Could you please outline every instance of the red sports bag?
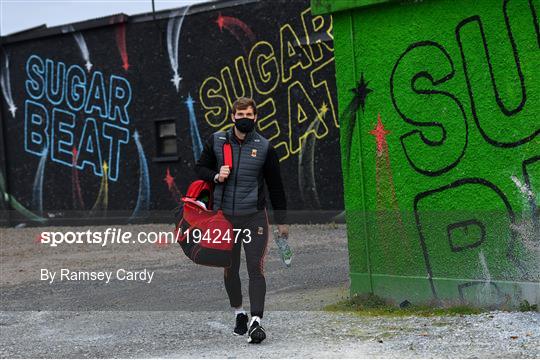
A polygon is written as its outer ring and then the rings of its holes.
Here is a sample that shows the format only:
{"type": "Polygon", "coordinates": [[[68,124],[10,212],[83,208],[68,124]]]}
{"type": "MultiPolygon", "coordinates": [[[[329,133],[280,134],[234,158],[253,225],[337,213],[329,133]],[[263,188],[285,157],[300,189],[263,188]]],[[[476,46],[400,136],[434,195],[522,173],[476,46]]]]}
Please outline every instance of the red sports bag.
{"type": "MultiPolygon", "coordinates": [[[[235,236],[232,225],[225,217],[221,209],[215,211],[211,210],[213,205],[213,184],[203,180],[195,180],[189,187],[185,196],[181,198],[182,202],[178,213],[176,231],[178,241],[186,255],[194,262],[201,265],[220,267],[229,267],[231,263],[231,257],[235,236]],[[200,201],[207,198],[206,206],[200,201]]],[[[230,142],[226,142],[223,147],[225,164],[232,167],[232,155],[230,142]]]]}

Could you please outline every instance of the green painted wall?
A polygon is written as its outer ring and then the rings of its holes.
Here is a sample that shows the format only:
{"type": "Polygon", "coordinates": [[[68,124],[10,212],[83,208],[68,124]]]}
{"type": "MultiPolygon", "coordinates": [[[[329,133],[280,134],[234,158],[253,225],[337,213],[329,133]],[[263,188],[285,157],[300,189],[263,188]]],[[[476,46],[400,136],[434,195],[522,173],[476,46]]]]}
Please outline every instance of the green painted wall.
{"type": "MultiPolygon", "coordinates": [[[[334,13],[334,39],[340,120],[341,145],[350,254],[351,292],[371,292],[394,299],[426,302],[435,299],[450,303],[462,301],[495,305],[516,304],[525,299],[533,303],[540,303],[540,222],[537,204],[540,197],[540,81],[540,38],[538,22],[539,0],[427,0],[423,1],[375,3],[334,13]]],[[[350,0],[338,1],[312,0],[313,9],[345,9],[350,6],[350,0]]]]}

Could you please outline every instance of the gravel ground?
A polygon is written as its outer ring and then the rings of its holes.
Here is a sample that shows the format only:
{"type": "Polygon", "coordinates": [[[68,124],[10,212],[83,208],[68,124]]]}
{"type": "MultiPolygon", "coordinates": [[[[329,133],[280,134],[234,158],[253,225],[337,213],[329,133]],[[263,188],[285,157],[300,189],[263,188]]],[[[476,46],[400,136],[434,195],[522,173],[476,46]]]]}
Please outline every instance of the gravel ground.
{"type": "MultiPolygon", "coordinates": [[[[366,317],[345,313],[332,313],[320,311],[325,304],[334,303],[347,295],[348,277],[346,230],[344,225],[299,225],[291,227],[290,241],[295,254],[292,267],[288,269],[281,265],[275,244],[270,244],[266,265],[267,291],[267,309],[263,322],[269,338],[260,345],[249,345],[245,338],[231,335],[233,316],[229,309],[222,283],[222,270],[196,266],[181,254],[178,246],[124,245],[102,247],[79,245],[47,247],[34,241],[42,230],[85,231],[83,228],[48,228],[0,229],[0,357],[28,358],[177,357],[223,357],[227,358],[260,357],[318,357],[341,358],[364,357],[405,357],[410,358],[445,357],[540,358],[540,317],[538,313],[497,312],[467,316],[422,318],[418,317],[366,317]],[[39,280],[39,272],[42,267],[80,269],[113,270],[121,267],[137,269],[146,268],[156,272],[155,279],[151,284],[116,282],[106,285],[94,282],[63,282],[51,284],[39,280]]],[[[169,230],[168,225],[136,225],[121,228],[132,231],[169,230]]],[[[247,273],[243,262],[241,272],[247,308],[247,273]]],[[[91,227],[95,231],[106,227],[91,227]]]]}
{"type": "Polygon", "coordinates": [[[1,314],[2,336],[0,355],[6,357],[98,358],[102,357],[181,358],[269,358],[273,357],[308,358],[318,357],[335,358],[538,358],[540,354],[540,319],[538,313],[507,313],[499,312],[459,317],[407,318],[366,317],[347,314],[316,311],[270,311],[263,318],[269,339],[258,345],[248,344],[245,338],[231,335],[232,314],[224,312],[18,312],[1,314]]]}

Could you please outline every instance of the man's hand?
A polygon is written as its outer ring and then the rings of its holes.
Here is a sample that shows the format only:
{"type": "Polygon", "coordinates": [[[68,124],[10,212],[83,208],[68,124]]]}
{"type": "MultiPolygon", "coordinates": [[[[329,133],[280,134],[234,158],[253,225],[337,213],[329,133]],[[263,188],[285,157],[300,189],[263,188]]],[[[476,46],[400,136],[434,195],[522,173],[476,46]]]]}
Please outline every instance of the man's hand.
{"type": "Polygon", "coordinates": [[[223,166],[221,166],[218,178],[218,180],[221,184],[222,183],[227,179],[230,173],[230,169],[229,166],[225,165],[223,166]]]}
{"type": "Polygon", "coordinates": [[[289,233],[289,226],[285,224],[281,224],[283,225],[276,225],[278,226],[278,230],[279,234],[283,236],[288,237],[289,233]]]}

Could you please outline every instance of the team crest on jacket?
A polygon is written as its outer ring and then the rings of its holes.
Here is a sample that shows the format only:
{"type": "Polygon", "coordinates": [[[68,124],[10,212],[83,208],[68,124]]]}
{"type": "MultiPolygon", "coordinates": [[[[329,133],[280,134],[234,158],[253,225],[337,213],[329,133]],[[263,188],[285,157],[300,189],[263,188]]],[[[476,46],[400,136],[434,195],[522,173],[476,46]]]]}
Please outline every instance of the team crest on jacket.
{"type": "Polygon", "coordinates": [[[251,155],[252,157],[256,157],[257,155],[257,149],[252,149],[251,155]]]}

